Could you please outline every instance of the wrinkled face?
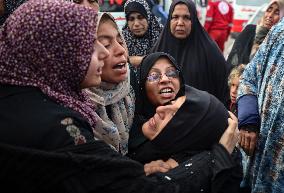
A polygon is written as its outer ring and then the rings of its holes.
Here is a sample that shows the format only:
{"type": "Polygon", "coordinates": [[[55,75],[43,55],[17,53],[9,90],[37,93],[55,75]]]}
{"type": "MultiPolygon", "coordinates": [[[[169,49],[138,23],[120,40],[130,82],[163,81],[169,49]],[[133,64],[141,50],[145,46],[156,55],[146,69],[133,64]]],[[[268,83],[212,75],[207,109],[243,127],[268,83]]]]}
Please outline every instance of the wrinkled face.
{"type": "Polygon", "coordinates": [[[230,91],[230,95],[231,101],[232,103],[236,103],[236,100],[238,92],[236,91],[238,91],[239,83],[239,77],[236,77],[232,78],[231,82],[230,91]]]}
{"type": "Polygon", "coordinates": [[[98,39],[109,52],[109,53],[108,57],[104,59],[104,65],[102,73],[102,80],[106,82],[113,83],[117,84],[123,81],[127,78],[127,54],[124,42],[123,41],[121,36],[112,20],[107,20],[107,21],[100,23],[97,34],[98,38],[98,39]]]}
{"type": "Polygon", "coordinates": [[[105,49],[103,45],[97,40],[96,39],[94,46],[94,50],[95,50],[92,55],[91,61],[86,75],[85,78],[81,84],[81,88],[89,88],[94,86],[98,86],[101,82],[101,79],[102,69],[104,65],[104,60],[108,57],[109,53],[107,49],[105,49]]]}
{"type": "Polygon", "coordinates": [[[99,11],[99,5],[98,0],[72,0],[76,3],[79,4],[92,8],[97,11],[99,11]]]}
{"type": "Polygon", "coordinates": [[[130,30],[135,36],[140,37],[141,37],[147,32],[148,28],[148,24],[147,20],[144,16],[137,12],[132,12],[134,13],[131,13],[128,19],[127,23],[130,30]]]}
{"type": "Polygon", "coordinates": [[[158,59],[150,70],[145,84],[145,90],[147,94],[147,96],[149,100],[153,105],[158,106],[162,105],[174,99],[180,88],[179,72],[176,69],[172,64],[169,59],[165,58],[162,58],[158,59]]]}
{"type": "Polygon", "coordinates": [[[266,11],[264,15],[264,20],[263,22],[265,27],[269,28],[269,29],[278,22],[280,18],[280,14],[279,7],[277,3],[274,3],[270,5],[266,11]]]}
{"type": "Polygon", "coordinates": [[[170,28],[172,35],[178,39],[183,39],[187,38],[190,34],[192,25],[190,13],[187,6],[184,4],[177,4],[175,7],[173,12],[171,16],[170,27],[170,28]]]}

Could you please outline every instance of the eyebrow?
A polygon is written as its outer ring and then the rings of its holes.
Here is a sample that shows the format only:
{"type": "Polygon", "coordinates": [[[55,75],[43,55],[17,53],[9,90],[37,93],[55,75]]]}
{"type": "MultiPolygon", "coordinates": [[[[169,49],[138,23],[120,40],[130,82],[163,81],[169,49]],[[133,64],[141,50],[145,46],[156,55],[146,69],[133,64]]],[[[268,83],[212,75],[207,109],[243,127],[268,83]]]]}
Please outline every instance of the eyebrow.
{"type": "MultiPolygon", "coordinates": [[[[99,35],[97,39],[99,40],[106,39],[110,40],[114,38],[113,37],[108,35],[100,35],[100,37],[99,35]]],[[[118,38],[122,39],[122,36],[118,33],[119,34],[115,37],[118,38]]]]}
{"type": "MultiPolygon", "coordinates": [[[[151,68],[150,71],[154,70],[155,71],[160,71],[160,69],[156,68],[151,68]]],[[[176,69],[175,66],[172,65],[166,68],[167,69],[172,68],[176,69]]]]}

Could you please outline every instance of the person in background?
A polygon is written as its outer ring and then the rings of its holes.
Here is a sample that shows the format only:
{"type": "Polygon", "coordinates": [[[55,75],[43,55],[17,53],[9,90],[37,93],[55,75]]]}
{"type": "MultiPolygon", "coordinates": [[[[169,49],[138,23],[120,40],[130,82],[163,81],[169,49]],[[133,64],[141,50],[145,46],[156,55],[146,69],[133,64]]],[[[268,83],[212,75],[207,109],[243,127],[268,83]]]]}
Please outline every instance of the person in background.
{"type": "Polygon", "coordinates": [[[151,48],[153,47],[156,42],[163,27],[159,22],[156,16],[154,16],[150,9],[149,4],[144,0],[127,0],[124,7],[125,9],[125,14],[127,22],[123,28],[122,32],[126,42],[129,54],[129,58],[130,62],[133,66],[138,67],[140,64],[144,56],[149,53],[151,48]]]}
{"type": "Polygon", "coordinates": [[[223,55],[220,51],[215,42],[211,39],[198,20],[196,7],[192,1],[184,0],[174,0],[171,5],[169,13],[169,17],[167,23],[158,40],[151,51],[152,53],[157,52],[164,52],[170,54],[177,62],[180,65],[181,71],[185,79],[185,84],[189,85],[201,90],[206,91],[212,94],[225,104],[229,96],[227,84],[228,73],[230,68],[227,64],[223,55]]]}
{"type": "Polygon", "coordinates": [[[284,110],[283,106],[284,102],[284,86],[283,82],[284,66],[284,54],[283,50],[284,32],[284,22],[283,17],[270,31],[260,46],[254,57],[244,70],[239,86],[237,102],[240,133],[241,134],[240,145],[251,158],[251,163],[248,168],[248,177],[246,182],[251,188],[251,192],[256,193],[263,192],[278,193],[283,191],[284,168],[283,170],[284,145],[282,144],[284,133],[284,110]]]}
{"type": "Polygon", "coordinates": [[[208,4],[205,22],[204,27],[210,36],[217,44],[222,52],[224,51],[224,47],[225,43],[229,37],[233,22],[233,7],[225,0],[213,0],[208,2],[208,4]]]}
{"type": "Polygon", "coordinates": [[[236,66],[240,64],[248,64],[252,57],[256,52],[259,46],[266,36],[266,35],[273,25],[274,26],[284,15],[284,0],[272,0],[269,4],[263,16],[260,21],[257,25],[251,24],[247,25],[244,30],[240,33],[234,43],[231,51],[229,54],[227,61],[229,63],[233,66],[236,66]]]}
{"type": "Polygon", "coordinates": [[[228,79],[228,84],[230,92],[230,100],[228,106],[229,111],[233,112],[237,117],[237,114],[236,101],[237,97],[239,84],[240,79],[245,67],[245,65],[241,64],[240,65],[233,68],[230,73],[228,79]]]}

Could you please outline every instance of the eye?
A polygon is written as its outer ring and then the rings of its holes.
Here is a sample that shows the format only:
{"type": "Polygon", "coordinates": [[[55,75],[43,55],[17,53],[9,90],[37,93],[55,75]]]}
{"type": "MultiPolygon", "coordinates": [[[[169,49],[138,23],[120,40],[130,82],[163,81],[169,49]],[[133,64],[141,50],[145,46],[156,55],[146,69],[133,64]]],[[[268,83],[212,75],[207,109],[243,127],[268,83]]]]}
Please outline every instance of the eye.
{"type": "Polygon", "coordinates": [[[178,18],[178,16],[174,15],[170,18],[173,20],[177,20],[178,18]]]}
{"type": "Polygon", "coordinates": [[[146,19],[143,15],[138,15],[138,17],[137,17],[139,20],[146,19]]]}
{"type": "Polygon", "coordinates": [[[172,78],[178,78],[179,76],[179,71],[175,70],[171,69],[173,70],[170,70],[165,73],[167,77],[172,78]]]}
{"type": "Polygon", "coordinates": [[[81,4],[82,2],[82,0],[73,0],[74,3],[81,4]]]}
{"type": "Polygon", "coordinates": [[[156,73],[151,73],[147,78],[148,81],[151,82],[155,82],[159,80],[161,75],[162,74],[156,73]]]}
{"type": "Polygon", "coordinates": [[[123,40],[119,38],[117,41],[121,46],[124,46],[124,44],[123,40]]]}
{"type": "Polygon", "coordinates": [[[188,15],[186,15],[182,18],[184,18],[184,20],[191,20],[191,17],[188,15]]]}
{"type": "Polygon", "coordinates": [[[129,16],[128,21],[134,21],[136,19],[134,17],[130,17],[129,16]]]}

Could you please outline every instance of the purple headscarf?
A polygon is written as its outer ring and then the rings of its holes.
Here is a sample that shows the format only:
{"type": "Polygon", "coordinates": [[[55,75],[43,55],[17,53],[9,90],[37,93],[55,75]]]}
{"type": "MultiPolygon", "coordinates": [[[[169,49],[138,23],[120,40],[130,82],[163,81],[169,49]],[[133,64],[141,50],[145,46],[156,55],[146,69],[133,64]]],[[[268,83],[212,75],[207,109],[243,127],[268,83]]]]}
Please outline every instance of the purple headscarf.
{"type": "Polygon", "coordinates": [[[76,111],[88,120],[92,127],[95,128],[96,116],[93,105],[89,101],[88,97],[80,90],[80,83],[83,81],[88,69],[94,48],[97,18],[97,13],[92,9],[72,3],[61,0],[30,0],[23,4],[7,19],[0,32],[0,83],[13,85],[38,87],[41,91],[60,104],[76,111]]]}

